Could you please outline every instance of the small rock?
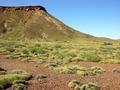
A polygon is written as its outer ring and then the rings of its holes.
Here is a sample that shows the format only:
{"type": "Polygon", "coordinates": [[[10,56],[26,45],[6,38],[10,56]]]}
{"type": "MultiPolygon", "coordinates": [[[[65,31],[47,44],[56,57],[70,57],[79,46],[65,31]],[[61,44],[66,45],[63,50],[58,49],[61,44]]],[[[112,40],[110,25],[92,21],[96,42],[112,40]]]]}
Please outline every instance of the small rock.
{"type": "Polygon", "coordinates": [[[47,78],[47,76],[42,74],[39,74],[35,76],[35,78],[36,80],[41,81],[43,79],[47,78]]]}
{"type": "Polygon", "coordinates": [[[119,73],[120,75],[120,69],[116,69],[118,68],[114,69],[111,71],[114,73],[119,73]]]}

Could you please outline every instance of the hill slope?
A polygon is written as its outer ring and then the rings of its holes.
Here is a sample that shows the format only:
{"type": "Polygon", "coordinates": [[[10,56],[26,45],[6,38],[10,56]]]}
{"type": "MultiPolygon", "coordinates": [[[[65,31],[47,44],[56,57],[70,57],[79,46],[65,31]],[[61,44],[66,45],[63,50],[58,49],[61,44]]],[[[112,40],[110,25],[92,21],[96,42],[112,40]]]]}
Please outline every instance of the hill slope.
{"type": "Polygon", "coordinates": [[[24,6],[20,7],[0,7],[0,36],[6,38],[25,38],[33,39],[40,38],[44,39],[61,40],[65,40],[77,38],[93,38],[92,36],[85,34],[79,32],[67,26],[63,23],[49,14],[44,7],[40,6],[24,6]]]}

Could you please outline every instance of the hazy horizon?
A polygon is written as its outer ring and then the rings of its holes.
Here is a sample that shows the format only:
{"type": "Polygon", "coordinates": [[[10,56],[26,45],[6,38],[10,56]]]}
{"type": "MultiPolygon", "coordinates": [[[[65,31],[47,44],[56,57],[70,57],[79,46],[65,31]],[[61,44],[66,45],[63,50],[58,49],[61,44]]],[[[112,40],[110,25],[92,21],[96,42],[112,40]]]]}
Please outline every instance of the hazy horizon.
{"type": "Polygon", "coordinates": [[[75,29],[85,33],[90,34],[94,36],[101,37],[106,37],[116,39],[120,39],[120,4],[119,6],[120,2],[119,0],[84,0],[69,1],[67,0],[63,1],[59,0],[60,1],[46,0],[35,0],[37,1],[31,0],[23,0],[19,1],[13,0],[12,1],[10,0],[4,1],[6,0],[1,0],[0,5],[1,6],[17,6],[34,5],[41,5],[45,7],[50,14],[51,14],[69,26],[75,29]]]}

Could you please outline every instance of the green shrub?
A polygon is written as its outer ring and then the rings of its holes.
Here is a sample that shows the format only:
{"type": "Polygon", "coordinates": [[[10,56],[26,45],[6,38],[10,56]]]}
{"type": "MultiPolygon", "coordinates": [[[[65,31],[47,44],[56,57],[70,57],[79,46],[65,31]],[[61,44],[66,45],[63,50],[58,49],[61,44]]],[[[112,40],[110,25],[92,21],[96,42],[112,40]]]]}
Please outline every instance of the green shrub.
{"type": "Polygon", "coordinates": [[[15,51],[15,48],[11,47],[6,47],[6,49],[5,47],[6,51],[12,52],[11,53],[15,51]]]}
{"type": "Polygon", "coordinates": [[[106,63],[115,64],[120,64],[120,60],[102,60],[101,63],[105,63],[106,65],[106,63]]]}
{"type": "Polygon", "coordinates": [[[4,88],[1,84],[0,86],[0,90],[4,90],[4,88]]]}
{"type": "Polygon", "coordinates": [[[88,61],[97,62],[101,61],[101,57],[95,54],[91,53],[84,53],[82,54],[81,55],[81,59],[85,60],[83,61],[88,61]]]}
{"type": "Polygon", "coordinates": [[[73,62],[77,62],[82,61],[81,57],[80,57],[76,56],[78,57],[73,57],[71,61],[73,62]]]}
{"type": "Polygon", "coordinates": [[[70,56],[66,56],[68,57],[64,57],[63,62],[62,60],[63,64],[67,64],[71,62],[72,62],[72,57],[70,56]]]}
{"type": "Polygon", "coordinates": [[[6,71],[0,71],[0,75],[5,75],[6,73],[6,71]]]}
{"type": "Polygon", "coordinates": [[[13,70],[8,73],[10,74],[24,74],[28,73],[23,70],[17,69],[15,70],[13,70]]]}
{"type": "Polygon", "coordinates": [[[52,69],[60,73],[65,74],[73,74],[78,73],[76,74],[87,76],[85,75],[90,75],[91,76],[105,72],[105,70],[100,67],[93,67],[89,68],[77,66],[66,66],[62,67],[56,67],[52,69]]]}
{"type": "Polygon", "coordinates": [[[57,49],[58,49],[62,47],[60,44],[55,44],[51,47],[57,49]]]}
{"type": "Polygon", "coordinates": [[[39,54],[44,54],[46,52],[43,48],[39,47],[32,47],[30,48],[29,48],[31,53],[36,55],[39,54]]]}
{"type": "Polygon", "coordinates": [[[83,85],[82,84],[82,83],[76,80],[72,80],[72,81],[68,83],[68,87],[74,89],[75,87],[83,85]]]}
{"type": "Polygon", "coordinates": [[[19,57],[17,56],[12,53],[5,56],[6,59],[15,59],[19,57]]]}
{"type": "Polygon", "coordinates": [[[72,81],[68,83],[68,87],[73,89],[74,90],[100,90],[100,86],[99,88],[96,84],[92,83],[85,84],[75,80],[72,80],[72,81]]]}
{"type": "Polygon", "coordinates": [[[27,90],[27,89],[26,85],[19,83],[21,84],[15,84],[13,85],[13,89],[18,90],[27,90]]]}
{"type": "Polygon", "coordinates": [[[56,71],[63,74],[72,74],[76,73],[77,69],[77,68],[73,66],[68,66],[70,67],[64,66],[66,67],[60,67],[53,69],[56,71]]]}
{"type": "Polygon", "coordinates": [[[26,58],[28,58],[32,56],[29,54],[25,54],[21,53],[19,56],[21,59],[26,58]]]}
{"type": "Polygon", "coordinates": [[[118,52],[117,54],[116,52],[115,58],[119,60],[120,60],[120,52],[118,52]]]}
{"type": "Polygon", "coordinates": [[[4,75],[0,75],[0,83],[1,87],[6,88],[10,86],[14,83],[16,82],[14,81],[21,80],[19,81],[23,80],[27,81],[28,80],[31,78],[31,75],[24,71],[14,70],[15,71],[11,71],[10,73],[4,75]]]}
{"type": "Polygon", "coordinates": [[[13,80],[13,85],[16,84],[22,84],[26,85],[27,84],[26,80],[15,80],[14,82],[13,80]]]}
{"type": "Polygon", "coordinates": [[[26,55],[30,55],[28,54],[30,53],[28,49],[23,49],[21,52],[26,55]]]}
{"type": "Polygon", "coordinates": [[[111,52],[115,49],[112,47],[100,47],[100,49],[99,47],[100,51],[105,52],[111,52]]]}

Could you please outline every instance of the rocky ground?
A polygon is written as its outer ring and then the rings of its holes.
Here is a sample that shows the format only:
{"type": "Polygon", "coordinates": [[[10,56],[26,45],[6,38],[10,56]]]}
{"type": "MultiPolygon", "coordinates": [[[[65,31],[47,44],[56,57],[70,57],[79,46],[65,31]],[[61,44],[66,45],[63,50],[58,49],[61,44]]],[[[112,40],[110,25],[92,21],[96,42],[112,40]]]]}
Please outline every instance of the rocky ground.
{"type": "MultiPolygon", "coordinates": [[[[89,62],[85,62],[73,63],[83,66],[88,66],[86,67],[93,66],[99,66],[105,69],[107,71],[102,74],[99,74],[95,76],[82,76],[74,74],[60,74],[51,70],[46,67],[45,68],[45,64],[38,64],[34,62],[20,62],[19,60],[5,59],[4,56],[0,55],[0,67],[1,67],[6,70],[21,69],[26,71],[32,74],[33,76],[32,80],[29,81],[28,90],[70,90],[70,88],[68,88],[68,83],[72,80],[78,80],[85,83],[91,82],[95,83],[102,88],[100,89],[103,90],[120,90],[120,73],[118,72],[113,72],[114,69],[120,69],[120,65],[118,64],[104,64],[89,62]],[[47,77],[41,80],[37,80],[36,77],[38,75],[44,75],[47,77]]],[[[8,90],[12,90],[10,87],[8,90]]]]}

